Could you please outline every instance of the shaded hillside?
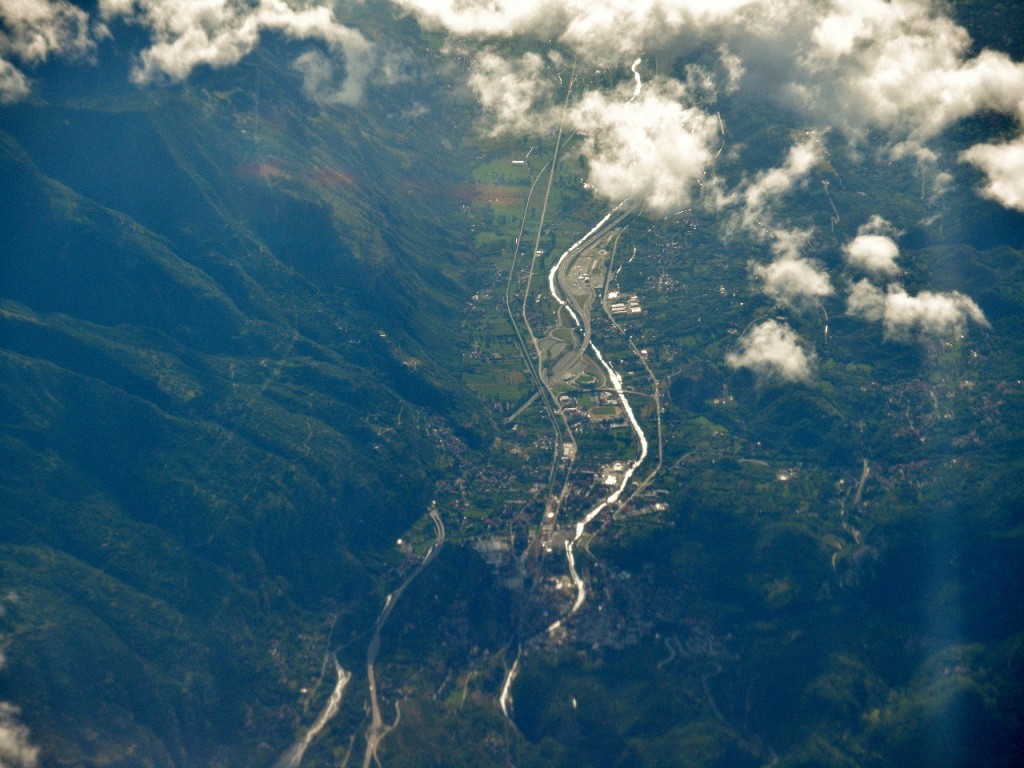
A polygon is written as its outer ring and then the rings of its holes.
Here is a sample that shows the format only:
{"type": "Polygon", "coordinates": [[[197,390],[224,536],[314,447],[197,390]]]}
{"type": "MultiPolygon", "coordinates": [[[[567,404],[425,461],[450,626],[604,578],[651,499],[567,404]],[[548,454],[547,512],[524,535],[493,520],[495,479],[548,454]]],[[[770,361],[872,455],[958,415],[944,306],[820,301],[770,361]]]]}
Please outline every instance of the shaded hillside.
{"type": "Polygon", "coordinates": [[[318,628],[325,611],[369,610],[376,602],[360,552],[394,538],[425,511],[435,481],[436,425],[448,423],[468,437],[488,426],[474,417],[470,399],[442,367],[453,341],[445,322],[463,290],[453,276],[469,257],[458,237],[458,212],[446,197],[426,194],[458,179],[456,159],[418,145],[414,125],[396,125],[381,108],[329,115],[310,105],[272,51],[256,54],[249,67],[204,78],[191,86],[105,98],[14,106],[0,113],[0,377],[3,453],[0,494],[6,654],[19,662],[3,673],[3,698],[17,701],[50,760],[69,765],[125,764],[249,764],[260,742],[290,739],[294,679],[314,669],[322,650],[297,628],[318,628]],[[259,77],[258,102],[241,90],[259,77]]]}

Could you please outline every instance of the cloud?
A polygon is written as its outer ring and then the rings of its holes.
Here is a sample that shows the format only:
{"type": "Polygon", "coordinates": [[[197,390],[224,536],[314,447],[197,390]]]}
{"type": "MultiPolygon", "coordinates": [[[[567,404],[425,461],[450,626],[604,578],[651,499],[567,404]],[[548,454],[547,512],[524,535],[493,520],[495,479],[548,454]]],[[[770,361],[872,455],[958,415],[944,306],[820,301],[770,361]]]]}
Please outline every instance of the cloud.
{"type": "Polygon", "coordinates": [[[7,768],[35,768],[38,762],[39,748],[31,744],[29,729],[18,720],[20,713],[19,708],[7,702],[0,702],[0,766],[7,768]]]}
{"type": "MultiPolygon", "coordinates": [[[[587,183],[599,197],[617,203],[625,199],[643,200],[649,211],[662,215],[691,204],[720,144],[720,120],[694,105],[690,87],[674,79],[658,77],[642,82],[637,78],[610,90],[584,89],[564,114],[565,136],[573,131],[582,136],[581,149],[588,161],[587,183]]],[[[477,95],[485,115],[485,128],[491,135],[553,131],[564,117],[549,62],[559,63],[557,54],[528,53],[516,59],[508,59],[489,49],[475,56],[468,82],[477,95]]],[[[557,84],[564,90],[568,83],[557,84]]]]}
{"type": "Polygon", "coordinates": [[[996,201],[1005,207],[1024,212],[1024,134],[1013,141],[999,145],[987,144],[976,145],[959,155],[961,160],[974,164],[986,174],[987,180],[981,191],[982,196],[996,201]]]}
{"type": "MultiPolygon", "coordinates": [[[[881,128],[889,152],[933,158],[927,142],[958,120],[983,110],[996,110],[1024,120],[1024,65],[989,49],[969,58],[969,36],[931,0],[683,0],[394,0],[426,26],[480,41],[517,37],[535,51],[509,58],[489,49],[474,58],[469,78],[488,119],[486,130],[494,134],[543,130],[554,122],[550,73],[540,66],[545,48],[569,49],[584,65],[624,67],[638,56],[664,52],[672,58],[700,52],[703,65],[684,67],[683,83],[661,76],[661,94],[670,92],[669,82],[688,93],[665,119],[638,110],[628,131],[623,113],[601,121],[592,111],[613,103],[620,89],[591,91],[578,102],[575,126],[590,135],[591,184],[612,199],[620,188],[648,189],[654,210],[665,211],[692,198],[692,184],[706,165],[706,106],[718,95],[766,88],[767,98],[801,110],[811,129],[835,128],[856,142],[881,128]],[[674,160],[668,169],[673,178],[660,187],[651,183],[635,151],[662,138],[698,152],[694,161],[674,160]],[[629,154],[642,177],[629,185],[621,160],[629,154]],[[668,131],[667,124],[674,120],[684,131],[668,131]]],[[[147,28],[152,42],[141,52],[132,78],[141,85],[163,78],[180,82],[199,65],[219,67],[235,64],[255,47],[264,31],[273,30],[295,40],[317,40],[324,48],[306,52],[292,64],[304,76],[304,91],[321,104],[356,104],[382,58],[359,32],[339,23],[326,0],[98,0],[101,20],[120,18],[147,28]]],[[[783,166],[764,173],[738,193],[744,207],[743,226],[770,228],[771,202],[788,192],[821,155],[821,146],[806,140],[797,145],[783,166]]],[[[1021,206],[1017,177],[1003,170],[1005,162],[1018,160],[1018,142],[978,146],[962,156],[989,176],[982,193],[1010,207],[1021,206]]],[[[22,0],[18,5],[63,10],[64,49],[91,46],[86,15],[63,0],[22,0]]],[[[9,53],[0,61],[0,99],[18,99],[27,87],[9,53]]],[[[670,155],[655,151],[660,162],[670,155]]]]}
{"type": "Polygon", "coordinates": [[[639,96],[631,99],[632,87],[621,87],[611,92],[589,91],[571,108],[568,117],[572,126],[584,135],[583,150],[589,161],[588,181],[598,195],[615,203],[627,198],[645,200],[649,210],[663,214],[690,204],[697,187],[713,157],[713,149],[719,141],[719,124],[716,117],[686,103],[687,95],[682,85],[673,80],[657,79],[645,84],[639,96]]]}
{"type": "Polygon", "coordinates": [[[997,51],[984,50],[972,58],[964,56],[970,45],[969,34],[928,0],[834,0],[829,11],[817,20],[808,47],[800,58],[801,78],[788,87],[807,111],[841,129],[854,140],[864,139],[870,130],[880,128],[889,134],[891,152],[896,156],[910,154],[925,160],[936,159],[927,142],[961,119],[989,110],[1015,117],[1022,132],[1014,141],[1002,145],[980,144],[962,153],[960,158],[979,167],[989,177],[981,193],[1006,207],[1024,211],[1024,183],[1020,172],[1024,165],[1024,65],[997,51]]]}
{"type": "Polygon", "coordinates": [[[803,249],[811,237],[812,231],[808,229],[788,229],[784,227],[778,227],[770,232],[772,252],[777,256],[782,257],[799,258],[803,249]]]}
{"type": "Polygon", "coordinates": [[[886,300],[884,292],[865,278],[851,285],[847,301],[847,315],[858,317],[872,321],[881,321],[885,318],[886,300]]]}
{"type": "Polygon", "coordinates": [[[669,50],[680,38],[697,32],[707,34],[718,28],[740,24],[754,16],[768,4],[759,0],[638,0],[606,0],[600,3],[577,0],[567,3],[570,8],[569,19],[561,38],[562,42],[571,46],[578,55],[595,51],[598,62],[604,60],[607,52],[616,56],[624,56],[642,51],[669,50]]]}
{"type": "Polygon", "coordinates": [[[26,65],[37,65],[45,62],[53,54],[69,58],[88,57],[95,49],[95,43],[91,35],[88,14],[65,0],[17,0],[0,4],[0,53],[6,58],[14,58],[26,65]]]}
{"type": "Polygon", "coordinates": [[[392,86],[413,82],[415,78],[416,63],[408,51],[396,50],[390,50],[379,54],[374,57],[366,57],[367,62],[373,65],[374,69],[371,79],[371,83],[392,86]]]}
{"type": "Polygon", "coordinates": [[[603,62],[666,46],[683,35],[717,26],[742,24],[773,5],[761,0],[574,0],[396,0],[399,4],[413,12],[424,26],[443,29],[462,37],[505,37],[528,35],[544,40],[554,40],[573,49],[574,53],[593,62],[603,62]]]}
{"type": "Polygon", "coordinates": [[[462,37],[509,37],[524,33],[541,34],[563,28],[567,20],[568,3],[557,2],[553,0],[497,0],[493,2],[480,2],[452,0],[397,0],[398,4],[413,12],[424,26],[436,29],[440,28],[462,37]]]}
{"type": "Polygon", "coordinates": [[[1022,68],[1003,54],[989,51],[965,61],[969,38],[965,30],[939,11],[932,0],[837,0],[821,4],[803,0],[397,0],[427,26],[444,29],[460,37],[500,37],[527,36],[568,46],[580,58],[593,62],[630,60],[643,51],[680,50],[680,43],[692,43],[695,38],[723,45],[722,62],[732,72],[754,69],[741,57],[764,60],[788,58],[792,66],[782,70],[789,79],[775,82],[778,89],[796,95],[810,113],[842,118],[852,130],[872,125],[893,128],[902,126],[919,139],[932,136],[957,119],[987,108],[1011,112],[1018,109],[1022,68]]]}
{"type": "Polygon", "coordinates": [[[753,273],[761,279],[763,292],[780,304],[799,310],[817,305],[821,299],[832,294],[833,290],[828,274],[817,265],[807,259],[784,256],[768,265],[753,265],[753,273]]]}
{"type": "Polygon", "coordinates": [[[844,247],[847,263],[853,267],[878,276],[889,277],[895,276],[900,271],[896,261],[900,251],[892,236],[898,234],[893,226],[880,216],[876,215],[858,229],[857,236],[844,247]]]}
{"type": "Polygon", "coordinates": [[[24,74],[8,61],[0,59],[0,104],[10,103],[26,97],[30,91],[28,79],[24,74]]]}
{"type": "Polygon", "coordinates": [[[88,13],[64,0],[17,0],[12,2],[0,2],[0,103],[8,103],[26,97],[30,90],[28,78],[19,67],[33,67],[45,63],[52,55],[72,60],[91,57],[95,50],[94,32],[102,37],[106,28],[98,26],[91,32],[88,13]]]}
{"type": "Polygon", "coordinates": [[[799,59],[804,77],[803,92],[809,110],[830,115],[834,124],[838,118],[853,134],[873,126],[888,129],[901,141],[904,149],[914,150],[957,120],[987,108],[1013,114],[1019,110],[1024,89],[1024,68],[1001,53],[985,50],[969,61],[963,57],[970,44],[968,33],[927,0],[834,0],[812,29],[809,44],[799,59]]]}
{"type": "Polygon", "coordinates": [[[196,2],[189,0],[100,0],[100,13],[104,20],[119,18],[146,28],[151,36],[151,44],[142,51],[132,74],[133,82],[147,84],[164,77],[176,82],[186,79],[197,66],[223,67],[235,64],[254,49],[265,31],[276,31],[293,40],[315,40],[324,44],[331,56],[344,59],[345,77],[339,82],[335,71],[336,63],[319,52],[301,55],[293,64],[304,76],[304,90],[312,97],[324,104],[354,104],[360,100],[373,65],[372,46],[358,31],[338,23],[331,8],[324,6],[294,7],[284,0],[259,0],[257,5],[245,6],[223,0],[196,2]]]}
{"type": "Polygon", "coordinates": [[[491,134],[522,133],[546,129],[552,117],[535,109],[541,104],[549,104],[553,91],[552,83],[545,75],[546,62],[538,53],[528,53],[516,60],[509,60],[491,51],[484,51],[474,58],[468,83],[476,94],[484,111],[492,121],[491,134]]]}
{"type": "Polygon", "coordinates": [[[117,18],[146,28],[150,35],[150,45],[141,51],[131,79],[142,86],[163,78],[173,81],[185,80],[197,66],[223,67],[233,65],[255,48],[264,31],[273,30],[295,40],[319,40],[327,52],[311,51],[299,57],[292,65],[304,75],[304,91],[323,105],[358,104],[376,63],[373,46],[358,31],[337,23],[329,4],[292,3],[292,0],[261,0],[253,5],[221,0],[98,0],[98,18],[91,21],[87,12],[64,0],[19,0],[0,3],[0,104],[26,97],[31,87],[23,67],[44,64],[52,55],[68,59],[92,59],[97,40],[110,34],[107,23],[117,18]]]}
{"type": "Polygon", "coordinates": [[[741,80],[746,71],[741,58],[737,55],[729,51],[727,45],[721,45],[718,50],[720,61],[726,73],[727,77],[725,87],[726,93],[733,93],[739,89],[741,80]]]}
{"type": "Polygon", "coordinates": [[[330,57],[317,50],[312,50],[298,56],[293,62],[292,67],[303,75],[303,92],[313,101],[325,106],[356,105],[362,101],[370,67],[363,66],[370,60],[370,44],[360,38],[352,41],[346,48],[346,71],[344,75],[338,72],[337,57],[330,57]]]}
{"type": "MultiPolygon", "coordinates": [[[[763,87],[767,99],[798,108],[817,129],[835,128],[855,143],[862,143],[873,132],[883,132],[882,151],[934,160],[929,141],[959,120],[988,109],[1024,120],[1024,65],[999,52],[986,50],[970,57],[970,36],[933,0],[832,0],[826,4],[804,0],[514,0],[397,0],[426,26],[444,29],[459,37],[502,38],[514,36],[567,47],[583,62],[624,66],[638,55],[663,51],[677,57],[689,51],[717,51],[725,93],[732,93],[741,83],[763,87]]],[[[981,167],[990,178],[982,193],[1012,208],[1021,205],[1017,177],[1003,170],[1002,161],[1018,161],[1018,142],[1000,146],[983,145],[965,154],[964,159],[981,167]]],[[[783,193],[797,166],[789,164],[747,189],[748,226],[763,213],[766,201],[783,193]]]]}
{"type": "Polygon", "coordinates": [[[726,354],[726,363],[734,369],[747,368],[759,376],[772,380],[795,382],[810,381],[815,361],[814,353],[804,349],[797,334],[786,324],[768,320],[754,327],[739,340],[740,351],[726,354]]]}
{"type": "Polygon", "coordinates": [[[718,178],[709,187],[715,206],[724,210],[735,209],[726,218],[726,231],[733,235],[738,228],[744,230],[758,240],[770,239],[772,250],[776,255],[798,261],[802,249],[811,236],[811,230],[789,228],[776,224],[773,211],[782,198],[804,182],[810,170],[824,158],[824,148],[816,133],[808,132],[801,141],[791,146],[782,165],[759,172],[751,179],[746,179],[733,190],[727,192],[718,178]]]}
{"type": "MultiPolygon", "coordinates": [[[[990,109],[1024,121],[1024,65],[997,51],[985,50],[972,57],[968,33],[951,19],[936,0],[490,0],[394,0],[425,25],[479,40],[519,37],[527,46],[568,49],[583,63],[624,68],[639,55],[702,58],[702,72],[713,73],[705,102],[689,101],[683,106],[690,111],[722,94],[749,91],[801,111],[810,129],[835,129],[856,142],[881,131],[883,151],[935,158],[928,142],[958,120],[990,109]]],[[[323,48],[304,53],[292,65],[303,74],[305,92],[322,104],[356,104],[383,58],[361,33],[340,23],[327,0],[99,0],[93,17],[67,0],[9,0],[0,4],[0,103],[25,97],[30,85],[26,70],[54,56],[85,58],[93,56],[97,39],[109,33],[104,23],[119,18],[147,29],[151,41],[140,53],[132,78],[138,83],[185,80],[197,66],[227,67],[241,60],[270,29],[294,40],[318,41],[323,48]]],[[[474,84],[496,130],[532,130],[551,114],[543,104],[544,74],[523,69],[527,56],[515,61],[479,60],[476,73],[490,68],[492,76],[474,84]],[[514,88],[502,94],[492,88],[503,76],[514,88]]],[[[1009,207],[1021,208],[1020,176],[1005,170],[1007,162],[1018,168],[1023,136],[1005,145],[978,145],[961,156],[987,173],[983,194],[1009,207]]],[[[763,213],[766,200],[784,193],[770,185],[784,180],[785,167],[747,190],[753,219],[763,213]]],[[[683,87],[696,95],[690,66],[683,87]]]]}
{"type": "Polygon", "coordinates": [[[895,261],[899,254],[898,246],[889,236],[864,234],[858,236],[844,247],[848,264],[852,266],[867,272],[883,276],[893,276],[899,273],[899,268],[895,261]]]}
{"type": "Polygon", "coordinates": [[[790,148],[783,165],[760,172],[739,191],[720,196],[719,205],[743,205],[737,220],[739,225],[753,233],[765,236],[771,228],[771,209],[777,201],[800,183],[814,166],[822,160],[824,150],[818,136],[812,133],[790,148]]]}
{"type": "Polygon", "coordinates": [[[858,226],[857,235],[883,235],[893,237],[899,236],[903,233],[899,230],[890,222],[878,214],[873,214],[870,219],[859,227],[858,226]]]}
{"type": "Polygon", "coordinates": [[[882,322],[886,338],[900,340],[908,339],[916,332],[926,335],[941,336],[964,333],[968,319],[987,328],[989,324],[982,311],[972,299],[958,292],[938,293],[923,291],[912,297],[899,284],[891,284],[885,292],[864,278],[851,286],[847,304],[847,314],[868,320],[882,322]]]}

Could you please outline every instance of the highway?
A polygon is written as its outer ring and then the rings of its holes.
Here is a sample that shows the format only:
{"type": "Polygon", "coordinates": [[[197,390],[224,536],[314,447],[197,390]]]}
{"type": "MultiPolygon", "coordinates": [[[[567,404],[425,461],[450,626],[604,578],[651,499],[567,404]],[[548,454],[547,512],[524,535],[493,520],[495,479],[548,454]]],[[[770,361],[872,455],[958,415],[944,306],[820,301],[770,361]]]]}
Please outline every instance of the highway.
{"type": "MultiPolygon", "coordinates": [[[[538,395],[543,403],[554,433],[553,449],[548,481],[547,496],[553,498],[562,456],[562,445],[568,442],[575,447],[575,440],[564,413],[544,374],[542,353],[539,341],[533,330],[528,317],[527,303],[538,260],[541,254],[540,241],[545,222],[555,173],[562,144],[563,128],[574,81],[576,66],[574,62],[563,106],[554,148],[551,159],[545,166],[548,170],[547,185],[534,240],[532,255],[525,286],[522,290],[521,319],[529,339],[533,355],[528,347],[511,310],[511,295],[516,263],[522,243],[529,211],[529,203],[539,179],[543,176],[544,168],[535,178],[525,205],[519,235],[516,239],[512,266],[506,291],[506,304],[524,361],[534,381],[538,395]]],[[[562,498],[567,490],[572,464],[571,460],[566,470],[558,498],[562,498]]]]}
{"type": "MultiPolygon", "coordinates": [[[[551,366],[550,373],[545,373],[545,357],[540,344],[526,318],[526,301],[529,291],[524,292],[523,317],[537,358],[527,362],[541,384],[540,394],[549,408],[553,408],[564,425],[564,431],[556,426],[556,457],[561,455],[560,444],[564,434],[577,446],[553,386],[576,367],[590,351],[605,374],[608,385],[614,390],[639,445],[638,453],[612,491],[575,524],[573,537],[565,542],[566,560],[569,574],[577,593],[569,613],[548,626],[549,633],[563,626],[565,620],[577,612],[586,600],[586,584],[576,568],[574,544],[582,538],[588,525],[610,506],[619,504],[635,472],[646,460],[649,450],[647,437],[635,415],[620,376],[603,356],[593,340],[591,312],[596,297],[594,286],[588,282],[585,290],[579,290],[580,285],[569,276],[578,260],[611,235],[640,208],[640,204],[626,200],[608,213],[587,233],[562,253],[548,273],[548,286],[550,294],[557,304],[556,327],[563,328],[562,310],[571,317],[575,329],[582,333],[582,340],[568,353],[563,355],[551,366]]],[[[655,399],[658,413],[659,465],[644,481],[644,487],[653,479],[661,464],[660,396],[656,380],[634,344],[629,340],[631,349],[641,361],[655,385],[655,399]]],[[[501,708],[506,712],[511,683],[519,667],[515,663],[507,676],[502,691],[501,708]]],[[[561,493],[556,498],[556,515],[558,505],[568,494],[572,479],[571,466],[566,473],[561,493]]],[[[536,247],[527,284],[528,288],[540,251],[536,247]]],[[[613,327],[621,332],[622,328],[613,322],[613,327]]],[[[551,477],[556,472],[553,463],[551,477]]]]}
{"type": "MultiPolygon", "coordinates": [[[[548,272],[548,293],[556,304],[553,326],[539,337],[531,324],[528,307],[533,279],[544,254],[540,246],[560,150],[563,145],[562,129],[574,79],[570,78],[552,157],[534,179],[524,209],[506,289],[506,306],[523,359],[536,390],[505,421],[510,424],[539,397],[552,427],[554,447],[548,478],[544,515],[524,557],[524,566],[541,575],[545,548],[535,545],[557,529],[563,502],[571,495],[579,446],[555,388],[580,370],[595,371],[605,382],[599,389],[611,389],[636,437],[636,453],[623,463],[627,466],[610,491],[575,522],[564,542],[567,572],[577,594],[567,612],[547,627],[547,635],[564,626],[565,621],[581,609],[587,598],[586,582],[577,569],[575,546],[582,539],[587,552],[585,535],[589,524],[610,508],[619,508],[651,483],[661,469],[662,455],[660,387],[655,376],[624,329],[614,321],[605,302],[617,241],[627,220],[641,209],[643,202],[624,199],[560,255],[548,272]],[[651,380],[658,421],[658,464],[634,489],[629,488],[634,475],[648,458],[649,441],[633,410],[622,377],[605,358],[594,341],[591,320],[598,289],[585,273],[592,273],[605,254],[594,250],[612,242],[612,256],[605,267],[600,303],[611,324],[611,329],[621,333],[651,380]],[[546,171],[547,184],[524,285],[516,272],[532,198],[546,171]],[[518,318],[512,309],[515,288],[522,292],[518,318]],[[579,260],[593,255],[595,261],[588,267],[579,260]]],[[[512,687],[520,669],[524,644],[546,633],[530,629],[520,635],[515,661],[506,673],[498,702],[504,715],[511,720],[512,687]]],[[[637,83],[636,97],[641,86],[636,61],[633,68],[637,83]]],[[[533,579],[534,591],[543,579],[533,579]]]]}
{"type": "Polygon", "coordinates": [[[380,742],[397,723],[384,727],[380,711],[375,672],[375,665],[380,646],[380,635],[403,592],[436,557],[446,540],[445,527],[436,506],[432,503],[429,514],[435,528],[435,540],[422,560],[397,589],[387,595],[384,606],[374,625],[374,632],[367,650],[367,673],[371,710],[371,721],[366,733],[366,746],[362,768],[369,768],[371,761],[380,767],[380,761],[377,753],[380,742]]]}
{"type": "MultiPolygon", "coordinates": [[[[663,467],[664,453],[663,433],[662,424],[661,385],[647,361],[624,328],[617,322],[608,305],[607,301],[602,300],[602,307],[609,322],[626,340],[631,350],[636,356],[647,375],[652,387],[652,398],[655,405],[657,440],[657,461],[655,466],[647,476],[639,482],[624,504],[650,485],[663,467]]],[[[618,239],[613,249],[605,273],[605,282],[602,296],[606,298],[616,253],[618,239]]],[[[634,246],[634,258],[637,252],[634,246]]],[[[634,393],[627,389],[626,393],[634,393]]]]}
{"type": "Polygon", "coordinates": [[[629,204],[627,200],[604,217],[591,231],[565,251],[549,272],[549,291],[561,307],[565,307],[579,329],[583,331],[583,341],[572,354],[558,361],[548,380],[557,383],[563,375],[577,365],[587,351],[592,339],[591,318],[591,308],[595,299],[595,292],[592,284],[588,285],[585,302],[581,302],[570,281],[570,272],[577,261],[639,209],[640,203],[629,204]]]}

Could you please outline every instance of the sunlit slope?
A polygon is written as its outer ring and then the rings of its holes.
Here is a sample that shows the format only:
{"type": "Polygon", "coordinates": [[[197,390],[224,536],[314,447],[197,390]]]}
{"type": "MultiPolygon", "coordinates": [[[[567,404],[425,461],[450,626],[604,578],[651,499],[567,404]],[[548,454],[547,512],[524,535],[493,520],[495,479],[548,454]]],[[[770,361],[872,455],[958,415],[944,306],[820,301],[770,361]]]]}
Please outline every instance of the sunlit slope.
{"type": "Polygon", "coordinates": [[[469,438],[487,428],[443,366],[453,343],[443,321],[460,295],[453,276],[465,253],[457,238],[457,215],[439,194],[442,154],[433,146],[428,161],[400,128],[375,125],[386,113],[369,110],[351,124],[304,104],[269,58],[258,59],[259,106],[235,93],[230,76],[181,91],[154,91],[121,103],[22,106],[5,112],[0,141],[0,400],[3,448],[0,493],[6,655],[20,662],[4,672],[4,698],[17,701],[48,757],[69,764],[248,764],[270,734],[290,739],[292,724],[274,717],[275,708],[294,701],[293,681],[322,649],[301,647],[301,625],[326,606],[358,604],[370,585],[359,552],[392,539],[429,503],[438,448],[432,429],[443,422],[469,438]]]}

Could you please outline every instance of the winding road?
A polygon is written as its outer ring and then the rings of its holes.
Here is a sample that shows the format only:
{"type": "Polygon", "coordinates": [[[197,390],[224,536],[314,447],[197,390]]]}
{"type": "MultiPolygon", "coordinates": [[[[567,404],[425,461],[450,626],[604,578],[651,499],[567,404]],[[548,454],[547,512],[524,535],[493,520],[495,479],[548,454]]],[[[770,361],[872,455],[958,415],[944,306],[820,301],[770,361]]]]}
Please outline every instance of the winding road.
{"type": "Polygon", "coordinates": [[[374,632],[367,650],[367,673],[371,711],[371,721],[366,733],[366,748],[363,761],[363,768],[369,768],[371,762],[380,767],[380,761],[377,753],[380,742],[397,723],[385,727],[381,715],[375,673],[375,665],[380,646],[381,631],[386,624],[403,592],[436,557],[446,540],[445,527],[435,504],[432,503],[429,514],[435,528],[435,540],[422,560],[397,589],[387,595],[384,606],[374,625],[374,632]]]}
{"type": "MultiPolygon", "coordinates": [[[[549,200],[560,151],[563,147],[563,126],[575,75],[575,65],[567,90],[552,157],[533,180],[524,210],[506,289],[506,308],[524,360],[536,390],[505,422],[512,422],[539,397],[552,426],[554,447],[547,486],[547,495],[537,543],[556,530],[562,506],[572,492],[579,445],[556,389],[582,365],[602,371],[606,384],[600,388],[612,390],[636,438],[636,453],[624,461],[624,469],[615,481],[615,487],[573,524],[572,533],[564,539],[567,572],[577,593],[571,607],[547,627],[547,635],[564,626],[565,621],[581,609],[587,598],[587,583],[577,570],[575,546],[587,532],[587,527],[607,509],[620,507],[651,483],[662,467],[661,399],[658,381],[627,333],[612,317],[605,302],[616,245],[626,220],[641,209],[642,201],[623,200],[561,254],[548,273],[548,292],[556,304],[555,323],[543,345],[531,325],[527,305],[538,263],[542,260],[541,235],[545,227],[549,200]],[[589,279],[580,280],[606,254],[597,255],[590,269],[576,266],[579,260],[614,238],[614,244],[605,274],[600,302],[613,330],[620,332],[651,380],[657,417],[658,438],[657,465],[635,488],[629,489],[635,473],[648,458],[649,441],[633,410],[622,378],[594,342],[590,313],[597,297],[589,279]],[[547,185],[525,282],[522,287],[519,317],[512,311],[514,286],[519,287],[516,270],[533,194],[546,171],[547,185]],[[583,363],[589,353],[593,362],[583,363]]],[[[515,660],[506,672],[498,702],[505,717],[511,719],[512,686],[519,671],[525,642],[546,633],[528,629],[519,639],[515,660]]],[[[643,86],[637,58],[632,67],[635,86],[631,101],[640,96],[643,86]]],[[[524,562],[532,550],[540,563],[543,559],[543,546],[524,551],[524,562]]]]}
{"type": "Polygon", "coordinates": [[[639,204],[627,205],[627,200],[606,216],[589,232],[562,255],[549,274],[549,287],[553,297],[560,305],[569,307],[571,315],[579,328],[584,331],[584,344],[574,353],[577,361],[590,349],[605,371],[639,443],[639,453],[626,470],[613,491],[576,523],[574,536],[565,542],[566,557],[570,576],[577,591],[577,596],[568,614],[550,625],[548,632],[553,632],[563,625],[564,621],[580,610],[586,599],[586,584],[575,567],[574,545],[584,535],[587,525],[599,516],[606,508],[617,503],[627,487],[634,473],[647,458],[649,448],[647,438],[636,417],[623,388],[623,380],[607,361],[593,342],[591,332],[589,305],[581,305],[568,286],[568,269],[571,262],[570,255],[584,251],[638,208],[639,204]],[[559,295],[556,284],[563,294],[559,295]]]}

